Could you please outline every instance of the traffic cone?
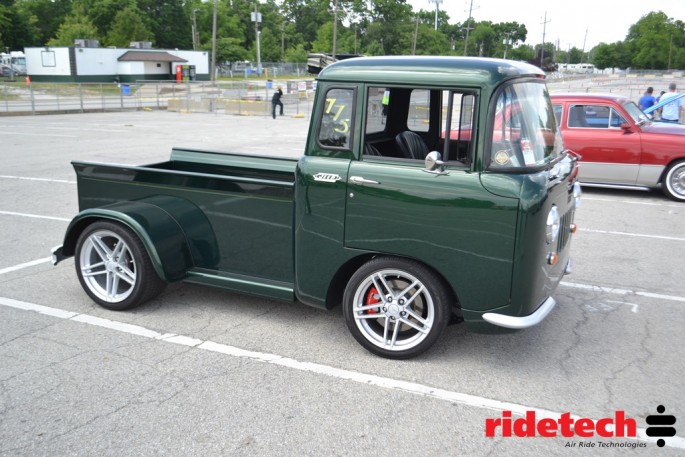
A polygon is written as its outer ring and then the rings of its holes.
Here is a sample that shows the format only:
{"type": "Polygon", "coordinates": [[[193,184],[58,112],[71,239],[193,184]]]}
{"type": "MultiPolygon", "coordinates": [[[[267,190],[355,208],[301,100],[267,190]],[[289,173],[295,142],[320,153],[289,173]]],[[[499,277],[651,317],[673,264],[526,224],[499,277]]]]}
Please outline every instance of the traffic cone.
{"type": "Polygon", "coordinates": [[[26,77],[26,84],[29,85],[31,84],[30,76],[28,74],[26,77]]]}

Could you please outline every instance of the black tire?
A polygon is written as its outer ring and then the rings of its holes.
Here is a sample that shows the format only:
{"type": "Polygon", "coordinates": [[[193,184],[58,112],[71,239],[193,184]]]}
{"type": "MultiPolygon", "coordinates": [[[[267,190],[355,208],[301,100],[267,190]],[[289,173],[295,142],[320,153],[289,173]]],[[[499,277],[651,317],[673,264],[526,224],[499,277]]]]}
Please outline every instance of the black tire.
{"type": "Polygon", "coordinates": [[[423,264],[409,259],[386,257],[378,257],[364,264],[351,278],[345,290],[343,301],[343,311],[348,328],[356,340],[367,350],[382,357],[394,359],[405,359],[414,357],[428,350],[438,339],[450,320],[451,307],[454,301],[452,293],[441,278],[423,264]]]}
{"type": "Polygon", "coordinates": [[[140,240],[129,228],[117,223],[106,221],[98,221],[88,226],[78,238],[75,254],[76,273],[85,292],[99,305],[110,310],[124,310],[133,308],[151,299],[161,293],[166,286],[166,282],[159,278],[144,246],[140,240]]]}
{"type": "Polygon", "coordinates": [[[672,164],[668,169],[662,183],[662,190],[666,196],[676,201],[685,202],[685,161],[679,161],[672,164]]]}

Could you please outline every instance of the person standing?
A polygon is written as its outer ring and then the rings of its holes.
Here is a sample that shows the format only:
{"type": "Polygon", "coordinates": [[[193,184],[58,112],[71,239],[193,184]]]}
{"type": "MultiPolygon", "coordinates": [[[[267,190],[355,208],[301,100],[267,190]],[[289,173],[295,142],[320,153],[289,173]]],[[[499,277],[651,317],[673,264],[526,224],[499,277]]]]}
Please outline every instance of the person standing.
{"type": "Polygon", "coordinates": [[[661,116],[662,121],[675,123],[679,122],[681,114],[683,110],[683,98],[675,98],[680,95],[676,92],[676,83],[669,83],[669,91],[662,95],[660,99],[663,102],[673,99],[674,100],[664,105],[662,109],[661,116]]]}
{"type": "Polygon", "coordinates": [[[640,108],[644,111],[652,106],[656,103],[656,99],[653,95],[653,87],[649,86],[643,96],[639,100],[639,104],[640,108]]]}
{"type": "Polygon", "coordinates": [[[284,112],[284,106],[281,100],[283,93],[281,86],[277,86],[277,88],[272,97],[272,115],[273,119],[276,119],[276,106],[279,105],[280,107],[280,116],[283,116],[284,112]]]}

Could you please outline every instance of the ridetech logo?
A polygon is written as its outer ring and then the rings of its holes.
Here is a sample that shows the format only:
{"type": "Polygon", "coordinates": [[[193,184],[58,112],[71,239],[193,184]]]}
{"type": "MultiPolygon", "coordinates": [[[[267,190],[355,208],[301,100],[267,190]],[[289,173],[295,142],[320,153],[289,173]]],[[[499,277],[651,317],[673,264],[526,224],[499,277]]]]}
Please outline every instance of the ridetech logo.
{"type": "Polygon", "coordinates": [[[596,435],[603,438],[625,437],[630,438],[637,438],[637,425],[634,419],[625,417],[625,411],[616,411],[614,417],[595,420],[588,418],[573,418],[569,412],[561,414],[557,419],[548,417],[537,420],[535,411],[527,411],[524,417],[512,419],[512,411],[504,410],[501,418],[487,418],[485,424],[485,431],[486,437],[496,437],[498,428],[502,437],[547,437],[552,438],[560,435],[567,438],[577,437],[590,438],[596,435]]]}

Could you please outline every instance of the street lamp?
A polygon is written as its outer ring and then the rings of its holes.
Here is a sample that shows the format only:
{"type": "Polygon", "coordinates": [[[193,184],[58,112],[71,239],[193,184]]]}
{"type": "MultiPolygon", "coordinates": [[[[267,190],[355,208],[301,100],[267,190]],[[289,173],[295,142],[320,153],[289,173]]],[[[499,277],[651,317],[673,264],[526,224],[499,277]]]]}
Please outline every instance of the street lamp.
{"type": "Polygon", "coordinates": [[[503,58],[506,59],[508,48],[511,43],[513,46],[513,42],[511,39],[511,35],[515,33],[515,32],[511,31],[513,32],[506,32],[504,33],[505,37],[504,41],[505,47],[503,58]]]}
{"type": "Polygon", "coordinates": [[[217,18],[218,0],[214,0],[213,16],[212,39],[212,51],[211,74],[211,81],[216,81],[216,45],[217,23],[217,18]]]}
{"type": "Polygon", "coordinates": [[[263,22],[262,21],[262,15],[258,11],[258,1],[255,1],[255,11],[251,13],[251,21],[255,23],[256,46],[257,56],[257,64],[258,76],[261,76],[262,70],[261,61],[260,38],[259,23],[263,22]]]}
{"type": "Polygon", "coordinates": [[[439,7],[443,0],[429,0],[429,3],[435,3],[436,7],[435,14],[435,31],[439,30],[438,29],[438,17],[439,7]]]}

